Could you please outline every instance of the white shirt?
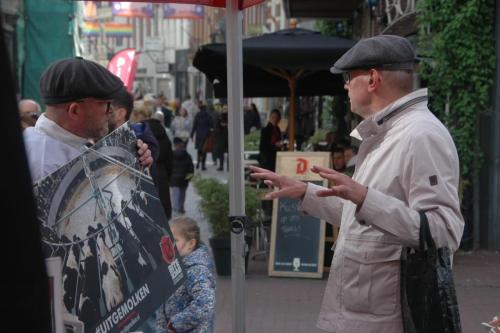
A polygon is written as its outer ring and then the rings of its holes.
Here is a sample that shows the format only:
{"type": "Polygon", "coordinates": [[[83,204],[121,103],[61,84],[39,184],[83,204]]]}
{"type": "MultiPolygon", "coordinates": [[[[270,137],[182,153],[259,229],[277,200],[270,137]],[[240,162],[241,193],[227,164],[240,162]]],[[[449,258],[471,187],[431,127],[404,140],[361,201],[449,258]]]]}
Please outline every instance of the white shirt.
{"type": "Polygon", "coordinates": [[[35,126],[27,128],[23,133],[25,146],[33,183],[37,182],[46,176],[52,173],[82,153],[81,148],[88,140],[77,136],[64,129],[42,114],[37,121],[35,126]]]}

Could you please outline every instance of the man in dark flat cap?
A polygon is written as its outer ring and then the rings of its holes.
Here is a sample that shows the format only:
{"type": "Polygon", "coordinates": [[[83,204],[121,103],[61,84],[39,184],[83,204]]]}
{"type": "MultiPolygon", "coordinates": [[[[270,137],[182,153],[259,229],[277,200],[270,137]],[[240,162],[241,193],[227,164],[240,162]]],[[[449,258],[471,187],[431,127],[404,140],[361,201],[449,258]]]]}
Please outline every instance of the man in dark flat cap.
{"type": "MultiPolygon", "coordinates": [[[[115,96],[123,87],[122,81],[105,68],[96,63],[77,57],[57,61],[49,65],[42,75],[40,82],[41,97],[46,105],[46,110],[39,118],[35,126],[28,128],[24,131],[25,144],[32,178],[35,183],[71,160],[81,154],[81,147],[90,141],[94,142],[105,136],[108,132],[108,123],[112,112],[111,103],[115,96]]],[[[143,166],[150,166],[153,160],[147,145],[138,139],[137,143],[139,158],[143,166]]]]}
{"type": "Polygon", "coordinates": [[[382,35],[361,40],[338,60],[331,69],[332,73],[343,75],[352,111],[364,119],[350,135],[361,142],[352,179],[332,169],[314,166],[311,170],[335,184],[331,189],[279,175],[268,170],[252,167],[252,175],[279,189],[266,195],[268,199],[285,197],[301,199],[301,210],[340,227],[330,273],[317,326],[327,332],[402,333],[403,329],[400,301],[400,257],[403,246],[419,247],[420,211],[425,211],[433,237],[437,247],[447,247],[454,251],[458,248],[464,225],[458,198],[459,162],[455,145],[447,129],[427,108],[427,89],[413,90],[413,72],[415,61],[413,47],[407,39],[398,36],[382,35]]]}

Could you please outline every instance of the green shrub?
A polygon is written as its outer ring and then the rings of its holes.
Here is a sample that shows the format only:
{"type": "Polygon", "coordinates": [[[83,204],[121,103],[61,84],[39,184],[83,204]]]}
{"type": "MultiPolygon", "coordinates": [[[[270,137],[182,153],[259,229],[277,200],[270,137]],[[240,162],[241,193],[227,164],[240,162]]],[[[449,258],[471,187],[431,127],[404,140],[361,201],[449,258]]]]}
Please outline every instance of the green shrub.
{"type": "Polygon", "coordinates": [[[325,129],[317,129],[314,134],[309,138],[308,143],[314,145],[320,143],[318,142],[322,142],[326,141],[326,135],[328,134],[329,130],[325,129]]]}
{"type": "MultiPolygon", "coordinates": [[[[212,236],[217,238],[230,236],[231,229],[228,218],[229,214],[229,191],[228,184],[224,184],[213,178],[203,178],[197,176],[193,178],[193,183],[200,197],[199,207],[210,226],[212,232],[212,236]]],[[[260,216],[261,204],[261,191],[247,185],[245,188],[245,209],[248,219],[252,222],[257,222],[260,216]]]]}
{"type": "Polygon", "coordinates": [[[261,131],[259,130],[255,130],[244,137],[244,150],[247,151],[258,151],[259,149],[260,139],[260,135],[261,131]]]}

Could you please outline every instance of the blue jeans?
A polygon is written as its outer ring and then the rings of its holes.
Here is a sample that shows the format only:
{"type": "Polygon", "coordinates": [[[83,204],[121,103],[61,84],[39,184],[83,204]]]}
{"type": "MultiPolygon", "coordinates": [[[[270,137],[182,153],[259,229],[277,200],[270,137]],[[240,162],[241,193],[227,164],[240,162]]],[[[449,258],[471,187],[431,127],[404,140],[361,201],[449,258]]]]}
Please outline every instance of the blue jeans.
{"type": "Polygon", "coordinates": [[[177,187],[170,187],[173,215],[180,215],[185,213],[184,206],[185,199],[186,195],[187,186],[183,187],[179,187],[175,186],[177,187]]]}

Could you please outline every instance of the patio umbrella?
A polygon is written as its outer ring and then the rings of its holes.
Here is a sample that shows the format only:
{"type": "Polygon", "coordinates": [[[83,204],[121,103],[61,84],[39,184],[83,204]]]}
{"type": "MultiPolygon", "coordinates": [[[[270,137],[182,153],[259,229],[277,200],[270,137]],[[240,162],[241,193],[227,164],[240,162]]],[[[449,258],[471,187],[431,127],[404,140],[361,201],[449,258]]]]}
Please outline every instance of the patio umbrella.
{"type": "MultiPolygon", "coordinates": [[[[290,96],[289,129],[289,147],[293,151],[295,135],[295,118],[296,96],[340,95],[345,93],[341,76],[330,74],[329,69],[335,61],[354,45],[355,41],[347,39],[322,35],[318,32],[305,29],[296,28],[283,30],[243,40],[243,93],[245,97],[279,97],[290,96]]],[[[194,56],[193,65],[205,74],[213,84],[216,97],[225,97],[228,85],[226,79],[226,47],[224,43],[202,45],[194,56]]]]}

